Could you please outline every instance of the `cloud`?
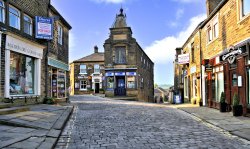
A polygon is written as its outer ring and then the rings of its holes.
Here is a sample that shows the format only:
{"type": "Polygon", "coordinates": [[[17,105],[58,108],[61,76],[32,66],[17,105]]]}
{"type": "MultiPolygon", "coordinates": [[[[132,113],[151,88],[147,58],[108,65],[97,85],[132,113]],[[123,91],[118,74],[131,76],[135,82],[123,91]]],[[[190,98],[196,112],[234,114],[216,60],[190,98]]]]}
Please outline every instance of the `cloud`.
{"type": "Polygon", "coordinates": [[[176,11],[176,20],[178,20],[182,17],[184,13],[184,9],[180,8],[176,11]]]}
{"type": "Polygon", "coordinates": [[[183,16],[184,12],[184,9],[180,8],[178,9],[177,10],[175,16],[175,20],[174,21],[170,21],[170,23],[168,20],[167,24],[169,27],[174,28],[179,26],[179,19],[183,16]]]}
{"type": "Polygon", "coordinates": [[[168,64],[174,60],[175,54],[175,48],[180,47],[181,47],[191,34],[200,22],[204,20],[206,18],[206,14],[203,14],[199,15],[190,19],[189,21],[189,25],[183,30],[179,32],[176,36],[168,36],[163,39],[154,41],[152,44],[145,48],[145,51],[149,56],[155,63],[164,64],[168,64]]]}
{"type": "Polygon", "coordinates": [[[123,3],[127,0],[92,0],[92,1],[100,3],[113,3],[118,4],[119,3],[123,3]]]}

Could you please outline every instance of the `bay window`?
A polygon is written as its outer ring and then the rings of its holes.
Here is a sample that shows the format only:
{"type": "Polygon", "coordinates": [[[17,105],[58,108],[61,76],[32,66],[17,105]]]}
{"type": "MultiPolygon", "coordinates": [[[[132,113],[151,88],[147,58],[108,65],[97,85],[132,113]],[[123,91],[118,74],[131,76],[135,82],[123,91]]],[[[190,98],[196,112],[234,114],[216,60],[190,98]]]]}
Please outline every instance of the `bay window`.
{"type": "Polygon", "coordinates": [[[20,30],[20,11],[12,6],[10,6],[9,9],[9,25],[12,27],[20,30]]]}

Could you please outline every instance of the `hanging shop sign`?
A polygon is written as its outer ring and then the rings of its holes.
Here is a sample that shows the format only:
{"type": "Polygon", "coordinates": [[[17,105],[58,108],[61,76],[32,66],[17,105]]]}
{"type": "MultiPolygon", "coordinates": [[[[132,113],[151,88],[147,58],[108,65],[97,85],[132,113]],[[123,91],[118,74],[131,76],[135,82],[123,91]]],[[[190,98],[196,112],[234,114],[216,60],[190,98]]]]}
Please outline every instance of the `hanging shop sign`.
{"type": "Polygon", "coordinates": [[[183,55],[178,55],[178,64],[185,64],[189,63],[189,54],[181,54],[183,55]]]}
{"type": "Polygon", "coordinates": [[[234,47],[230,47],[230,51],[229,49],[230,52],[226,54],[223,55],[222,58],[223,61],[226,60],[231,64],[233,64],[235,60],[237,55],[242,54],[242,50],[240,48],[236,50],[234,50],[234,47]]]}
{"type": "Polygon", "coordinates": [[[53,22],[54,22],[53,18],[46,17],[36,16],[35,19],[36,28],[35,37],[39,39],[45,39],[52,40],[53,38],[53,22]]]}

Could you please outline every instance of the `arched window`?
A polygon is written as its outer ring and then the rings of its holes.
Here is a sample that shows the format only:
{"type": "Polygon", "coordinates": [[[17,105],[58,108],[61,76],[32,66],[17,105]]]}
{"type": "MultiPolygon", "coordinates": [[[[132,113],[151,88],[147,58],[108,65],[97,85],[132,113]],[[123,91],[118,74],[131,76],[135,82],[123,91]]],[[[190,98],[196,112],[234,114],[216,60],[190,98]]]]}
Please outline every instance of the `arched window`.
{"type": "Polygon", "coordinates": [[[1,0],[0,1],[0,22],[3,22],[4,24],[5,20],[5,6],[3,1],[1,0]]]}

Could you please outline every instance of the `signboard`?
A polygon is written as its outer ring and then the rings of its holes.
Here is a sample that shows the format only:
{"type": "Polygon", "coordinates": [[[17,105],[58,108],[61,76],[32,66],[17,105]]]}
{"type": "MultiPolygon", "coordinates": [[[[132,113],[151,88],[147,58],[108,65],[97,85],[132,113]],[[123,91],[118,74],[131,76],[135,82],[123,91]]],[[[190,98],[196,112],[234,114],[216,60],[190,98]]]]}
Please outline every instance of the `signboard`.
{"type": "Polygon", "coordinates": [[[189,54],[181,54],[183,55],[178,55],[178,64],[184,64],[189,63],[189,54]]]}
{"type": "Polygon", "coordinates": [[[237,55],[242,54],[242,50],[240,48],[236,50],[234,50],[234,47],[230,47],[230,52],[228,53],[223,55],[222,58],[223,61],[226,60],[231,64],[233,64],[235,60],[237,55]]]}
{"type": "Polygon", "coordinates": [[[129,76],[136,76],[136,72],[126,72],[126,75],[129,76]]]}
{"type": "Polygon", "coordinates": [[[50,40],[53,39],[53,20],[54,22],[53,18],[46,17],[36,16],[35,19],[36,28],[35,37],[39,39],[46,39],[50,40]]]}
{"type": "Polygon", "coordinates": [[[125,76],[125,72],[115,72],[115,76],[125,76]]]}
{"type": "Polygon", "coordinates": [[[114,76],[114,73],[112,72],[107,72],[106,71],[105,76],[114,76]]]}
{"type": "Polygon", "coordinates": [[[50,57],[48,57],[48,65],[61,69],[66,70],[64,71],[69,71],[69,65],[65,63],[58,60],[54,59],[50,57]]]}

